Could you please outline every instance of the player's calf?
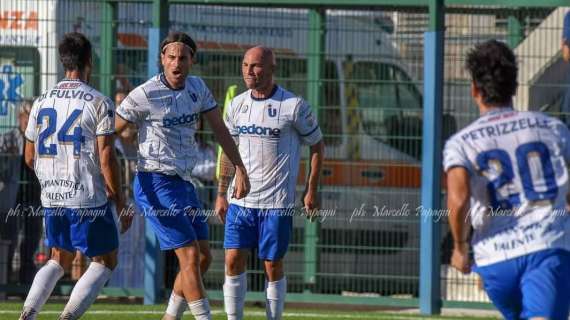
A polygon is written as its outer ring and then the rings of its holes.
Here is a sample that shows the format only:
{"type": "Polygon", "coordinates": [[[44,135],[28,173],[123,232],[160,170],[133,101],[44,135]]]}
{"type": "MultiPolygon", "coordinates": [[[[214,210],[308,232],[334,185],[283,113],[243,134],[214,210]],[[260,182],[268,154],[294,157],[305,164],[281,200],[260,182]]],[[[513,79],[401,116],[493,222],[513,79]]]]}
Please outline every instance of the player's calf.
{"type": "Polygon", "coordinates": [[[73,289],[70,298],[61,315],[59,320],[66,320],[79,319],[91,305],[95,300],[103,286],[110,278],[112,274],[112,270],[116,267],[117,261],[117,250],[115,250],[110,253],[92,258],[92,261],[84,274],[79,280],[73,289]]]}
{"type": "Polygon", "coordinates": [[[271,260],[265,260],[264,263],[267,280],[266,281],[266,312],[267,318],[272,320],[281,319],[284,307],[287,284],[285,276],[284,277],[283,263],[282,259],[273,261],[271,260]]]}
{"type": "Polygon", "coordinates": [[[50,260],[39,270],[34,278],[33,282],[23,307],[23,311],[20,317],[21,320],[32,320],[36,319],[37,315],[51,294],[57,282],[64,274],[65,267],[69,268],[73,259],[73,253],[57,248],[52,248],[50,260]]]}

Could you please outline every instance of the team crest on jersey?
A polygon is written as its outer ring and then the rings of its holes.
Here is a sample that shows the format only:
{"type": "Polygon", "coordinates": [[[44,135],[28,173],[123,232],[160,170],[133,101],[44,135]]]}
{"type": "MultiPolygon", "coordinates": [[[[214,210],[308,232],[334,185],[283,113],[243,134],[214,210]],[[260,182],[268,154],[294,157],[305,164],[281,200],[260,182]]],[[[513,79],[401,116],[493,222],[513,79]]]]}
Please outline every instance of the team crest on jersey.
{"type": "Polygon", "coordinates": [[[277,114],[277,110],[270,105],[268,105],[268,113],[269,117],[275,117],[277,114]]]}
{"type": "Polygon", "coordinates": [[[248,110],[249,106],[247,105],[246,105],[242,107],[241,111],[242,113],[246,113],[248,110]]]}
{"type": "Polygon", "coordinates": [[[190,97],[192,100],[192,101],[196,103],[197,101],[197,97],[195,93],[191,93],[189,92],[190,97]]]}

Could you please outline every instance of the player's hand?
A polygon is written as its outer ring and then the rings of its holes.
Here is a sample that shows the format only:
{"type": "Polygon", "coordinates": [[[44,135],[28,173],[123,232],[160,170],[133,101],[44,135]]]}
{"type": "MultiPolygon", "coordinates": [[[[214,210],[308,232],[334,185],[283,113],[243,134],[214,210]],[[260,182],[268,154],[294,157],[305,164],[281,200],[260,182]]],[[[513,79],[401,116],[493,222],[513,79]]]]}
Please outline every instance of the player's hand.
{"type": "Polygon", "coordinates": [[[242,199],[249,193],[250,189],[250,183],[245,167],[241,166],[236,166],[235,181],[234,189],[233,191],[232,198],[238,199],[242,199]]]}
{"type": "Polygon", "coordinates": [[[307,218],[312,222],[318,215],[319,204],[318,201],[317,196],[317,192],[308,190],[305,194],[303,201],[304,207],[303,209],[305,210],[307,218]]]}
{"type": "Polygon", "coordinates": [[[117,205],[117,210],[119,215],[119,219],[121,224],[120,231],[121,234],[125,233],[130,227],[132,223],[134,216],[134,209],[132,205],[126,206],[125,208],[124,204],[119,212],[119,205],[117,205]]]}
{"type": "Polygon", "coordinates": [[[453,251],[451,259],[451,263],[452,267],[453,267],[459,271],[464,274],[469,274],[471,271],[471,267],[469,255],[469,242],[455,242],[453,251]]]}
{"type": "Polygon", "coordinates": [[[218,195],[216,198],[215,208],[215,212],[219,219],[222,224],[225,224],[226,220],[226,216],[228,208],[228,203],[227,199],[225,195],[218,195]]]}

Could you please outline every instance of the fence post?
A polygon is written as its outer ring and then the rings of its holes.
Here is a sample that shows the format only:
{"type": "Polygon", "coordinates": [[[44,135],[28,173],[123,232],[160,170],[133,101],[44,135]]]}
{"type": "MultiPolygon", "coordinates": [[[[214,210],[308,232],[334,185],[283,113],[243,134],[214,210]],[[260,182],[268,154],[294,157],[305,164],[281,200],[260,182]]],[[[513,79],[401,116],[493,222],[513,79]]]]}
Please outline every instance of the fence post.
{"type": "MultiPolygon", "coordinates": [[[[164,284],[164,259],[156,237],[149,224],[145,223],[145,237],[144,300],[144,305],[160,303],[162,292],[164,284]]],[[[147,70],[149,78],[155,75],[159,72],[158,66],[159,50],[159,46],[162,39],[166,36],[168,29],[168,0],[154,0],[152,4],[152,25],[149,29],[148,48],[148,68],[147,70]]]]}
{"type": "Polygon", "coordinates": [[[420,218],[421,233],[420,244],[420,310],[422,314],[427,315],[439,314],[441,310],[440,277],[440,226],[436,216],[429,213],[441,208],[441,182],[442,164],[441,145],[442,141],[443,67],[444,15],[444,0],[429,0],[429,29],[424,36],[424,75],[423,142],[421,196],[422,214],[420,218]]]}
{"type": "Polygon", "coordinates": [[[102,5],[103,24],[101,30],[101,48],[100,71],[100,89],[103,94],[110,97],[114,88],[113,84],[113,73],[115,69],[115,55],[113,48],[116,44],[116,27],[117,7],[117,3],[105,1],[102,5]]]}
{"type": "Polygon", "coordinates": [[[519,11],[515,11],[516,13],[509,15],[507,19],[508,39],[508,43],[509,47],[513,49],[523,40],[524,36],[524,32],[523,25],[521,19],[521,15],[519,11]]]}
{"type": "MultiPolygon", "coordinates": [[[[310,9],[308,14],[309,16],[309,22],[307,75],[308,79],[307,88],[307,100],[312,107],[316,117],[318,118],[319,109],[322,104],[322,79],[324,60],[325,36],[325,11],[320,9],[310,9]]],[[[316,276],[318,269],[318,251],[317,247],[319,226],[317,222],[311,222],[307,219],[305,223],[304,236],[304,292],[312,292],[316,283],[316,276]]],[[[307,168],[310,168],[310,163],[307,163],[307,168]]]]}

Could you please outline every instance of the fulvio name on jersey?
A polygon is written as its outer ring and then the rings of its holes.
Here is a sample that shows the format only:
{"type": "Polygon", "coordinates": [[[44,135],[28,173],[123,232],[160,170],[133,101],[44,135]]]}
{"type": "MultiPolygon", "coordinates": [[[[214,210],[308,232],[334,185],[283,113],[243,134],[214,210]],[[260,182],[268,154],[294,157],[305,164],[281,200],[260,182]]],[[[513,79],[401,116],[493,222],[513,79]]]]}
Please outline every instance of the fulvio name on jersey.
{"type": "Polygon", "coordinates": [[[280,129],[278,128],[262,127],[257,126],[254,124],[247,126],[246,125],[242,126],[237,126],[237,127],[239,134],[248,134],[253,135],[268,136],[279,137],[280,135],[280,129]]]}
{"type": "Polygon", "coordinates": [[[167,127],[166,128],[178,125],[188,124],[193,123],[197,121],[199,117],[199,113],[196,113],[192,114],[184,114],[179,117],[165,118],[163,118],[163,127],[167,127]]]}
{"type": "Polygon", "coordinates": [[[49,98],[53,98],[54,97],[62,99],[82,99],[88,102],[92,101],[94,98],[92,94],[84,92],[85,91],[75,90],[61,90],[55,89],[50,92],[49,98]]]}

